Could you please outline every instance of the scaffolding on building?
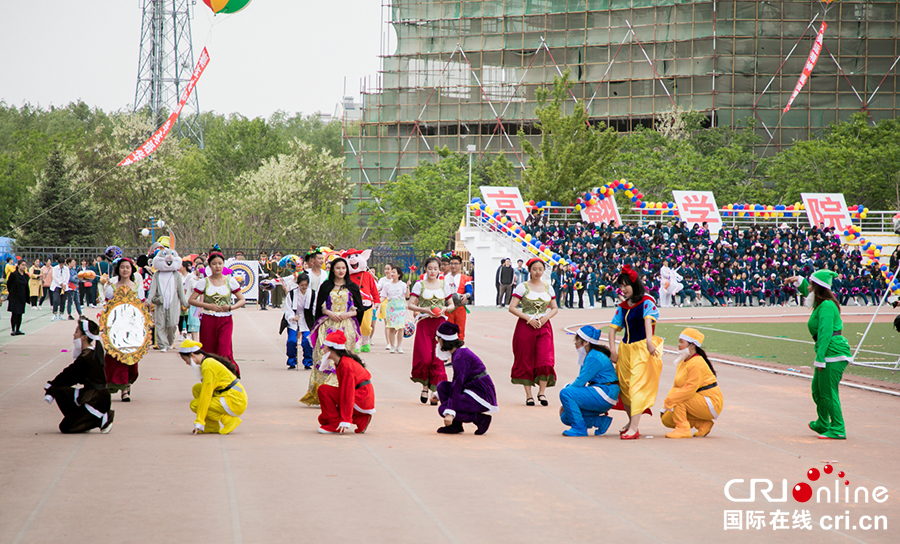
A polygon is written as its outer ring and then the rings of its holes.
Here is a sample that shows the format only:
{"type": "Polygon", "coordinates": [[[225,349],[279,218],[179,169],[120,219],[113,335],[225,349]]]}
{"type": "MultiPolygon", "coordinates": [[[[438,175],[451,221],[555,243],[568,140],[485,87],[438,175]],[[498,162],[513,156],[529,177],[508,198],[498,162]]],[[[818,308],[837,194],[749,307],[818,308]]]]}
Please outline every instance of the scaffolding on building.
{"type": "Polygon", "coordinates": [[[573,84],[568,112],[580,101],[593,124],[602,122],[625,133],[637,126],[653,127],[658,116],[674,107],[706,113],[710,126],[736,126],[754,118],[763,141],[758,150],[762,156],[776,152],[794,141],[820,137],[829,126],[864,110],[873,122],[898,116],[898,25],[900,6],[895,0],[787,1],[652,0],[385,0],[380,72],[361,83],[362,119],[345,128],[346,163],[353,188],[351,206],[369,198],[368,185],[379,186],[410,172],[421,160],[434,160],[435,148],[445,146],[458,153],[475,144],[478,155],[504,153],[515,166],[524,167],[518,131],[537,143],[541,133],[535,126],[536,91],[569,69],[573,84]],[[789,112],[782,111],[801,74],[817,30],[823,21],[828,25],[820,60],[789,112]]]}

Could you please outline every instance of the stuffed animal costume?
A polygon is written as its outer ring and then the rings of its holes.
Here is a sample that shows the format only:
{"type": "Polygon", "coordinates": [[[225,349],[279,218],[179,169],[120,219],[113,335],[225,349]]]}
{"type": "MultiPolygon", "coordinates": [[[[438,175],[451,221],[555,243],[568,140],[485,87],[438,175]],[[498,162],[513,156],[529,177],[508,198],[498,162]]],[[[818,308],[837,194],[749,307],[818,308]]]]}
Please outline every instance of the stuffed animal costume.
{"type": "Polygon", "coordinates": [[[176,251],[171,249],[160,249],[153,259],[153,265],[156,271],[153,275],[147,297],[155,306],[154,317],[157,344],[163,353],[173,346],[175,333],[177,329],[182,307],[189,306],[184,292],[182,278],[179,272],[182,260],[176,251]]]}
{"type": "Polygon", "coordinates": [[[370,352],[370,340],[373,330],[372,320],[373,316],[373,305],[380,305],[381,300],[377,283],[375,277],[368,271],[367,262],[372,253],[370,249],[362,251],[354,249],[344,251],[341,256],[347,260],[350,280],[359,287],[363,305],[366,309],[360,324],[360,331],[362,343],[361,352],[370,352]]]}

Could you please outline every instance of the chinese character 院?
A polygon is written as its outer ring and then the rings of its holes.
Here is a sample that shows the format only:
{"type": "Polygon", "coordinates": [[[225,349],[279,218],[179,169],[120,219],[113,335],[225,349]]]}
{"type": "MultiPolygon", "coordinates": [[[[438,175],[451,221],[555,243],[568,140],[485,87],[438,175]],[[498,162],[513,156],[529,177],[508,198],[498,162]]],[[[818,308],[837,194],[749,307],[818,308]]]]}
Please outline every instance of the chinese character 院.
{"type": "Polygon", "coordinates": [[[813,223],[818,226],[833,227],[839,230],[845,228],[846,214],[839,201],[833,200],[830,196],[822,199],[809,199],[808,203],[810,213],[813,219],[813,223]]]}

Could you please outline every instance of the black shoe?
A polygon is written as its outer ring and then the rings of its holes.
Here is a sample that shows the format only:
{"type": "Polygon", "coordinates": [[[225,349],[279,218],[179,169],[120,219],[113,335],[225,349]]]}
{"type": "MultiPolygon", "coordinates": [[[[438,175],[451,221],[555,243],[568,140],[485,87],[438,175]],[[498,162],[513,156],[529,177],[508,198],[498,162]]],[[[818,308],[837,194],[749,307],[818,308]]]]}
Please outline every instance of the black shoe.
{"type": "Polygon", "coordinates": [[[443,434],[459,434],[464,432],[464,430],[461,422],[454,420],[452,424],[448,426],[444,426],[438,429],[437,428],[437,432],[443,434]]]}
{"type": "Polygon", "coordinates": [[[11,333],[16,336],[22,335],[26,334],[24,332],[20,331],[16,331],[15,333],[11,333]]]}
{"type": "Polygon", "coordinates": [[[483,413],[476,415],[474,423],[476,424],[477,428],[474,434],[477,435],[482,435],[486,433],[490,425],[492,420],[492,416],[483,413]]]}
{"type": "Polygon", "coordinates": [[[68,320],[75,320],[75,318],[73,316],[69,315],[68,318],[68,320]]]}
{"type": "Polygon", "coordinates": [[[115,411],[111,410],[108,413],[108,418],[105,424],[101,426],[100,431],[101,433],[106,434],[110,432],[113,423],[115,411]]]}

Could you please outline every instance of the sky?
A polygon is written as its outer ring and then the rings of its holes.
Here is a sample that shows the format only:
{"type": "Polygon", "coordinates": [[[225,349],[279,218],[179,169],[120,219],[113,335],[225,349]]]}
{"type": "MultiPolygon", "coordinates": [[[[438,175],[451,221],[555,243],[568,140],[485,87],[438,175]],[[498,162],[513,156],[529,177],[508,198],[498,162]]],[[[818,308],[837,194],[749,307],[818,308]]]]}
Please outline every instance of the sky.
{"type": "MultiPolygon", "coordinates": [[[[238,113],[250,118],[268,117],[278,109],[290,113],[332,113],[346,90],[346,95],[359,96],[360,80],[378,73],[382,11],[381,0],[254,0],[240,13],[215,16],[201,0],[196,0],[191,24],[195,63],[205,44],[211,59],[197,86],[201,110],[225,114],[238,113]]],[[[131,109],[136,89],[143,0],[90,0],[84,1],[0,0],[0,100],[8,105],[61,106],[79,100],[107,111],[131,109]]]]}

